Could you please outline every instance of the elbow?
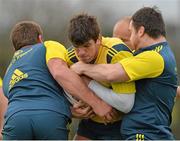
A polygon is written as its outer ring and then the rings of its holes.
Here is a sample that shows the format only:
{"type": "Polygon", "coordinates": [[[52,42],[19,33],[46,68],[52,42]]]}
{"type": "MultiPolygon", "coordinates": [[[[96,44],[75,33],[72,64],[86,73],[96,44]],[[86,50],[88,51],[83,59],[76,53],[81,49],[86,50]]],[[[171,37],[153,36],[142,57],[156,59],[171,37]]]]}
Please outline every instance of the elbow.
{"type": "Polygon", "coordinates": [[[114,64],[110,65],[113,66],[106,69],[107,70],[105,76],[104,76],[108,82],[120,82],[121,80],[122,79],[119,79],[123,77],[122,73],[123,75],[123,70],[122,72],[120,67],[119,69],[119,64],[114,64]]]}
{"type": "Polygon", "coordinates": [[[124,107],[124,113],[127,114],[128,113],[132,110],[134,103],[133,101],[132,103],[125,104],[127,105],[124,107]]]}
{"type": "Polygon", "coordinates": [[[104,76],[104,78],[105,78],[107,82],[115,82],[117,78],[112,74],[114,73],[110,73],[104,76]]]}
{"type": "Polygon", "coordinates": [[[62,70],[56,70],[58,71],[54,71],[52,74],[52,75],[55,80],[59,80],[64,78],[65,76],[65,72],[62,70]]]}
{"type": "Polygon", "coordinates": [[[130,94],[118,94],[115,99],[113,99],[114,108],[115,108],[120,111],[124,113],[129,113],[132,109],[134,105],[135,95],[136,94],[132,93],[130,94]]]}
{"type": "Polygon", "coordinates": [[[127,114],[128,113],[132,110],[133,106],[134,106],[135,94],[131,94],[131,96],[126,98],[129,98],[123,101],[125,101],[124,105],[124,109],[123,112],[127,114]]]}
{"type": "Polygon", "coordinates": [[[108,72],[105,77],[106,77],[108,82],[125,82],[130,80],[130,79],[127,73],[124,69],[122,65],[118,63],[114,64],[113,63],[113,67],[110,67],[112,68],[108,70],[107,68],[108,72]]]}

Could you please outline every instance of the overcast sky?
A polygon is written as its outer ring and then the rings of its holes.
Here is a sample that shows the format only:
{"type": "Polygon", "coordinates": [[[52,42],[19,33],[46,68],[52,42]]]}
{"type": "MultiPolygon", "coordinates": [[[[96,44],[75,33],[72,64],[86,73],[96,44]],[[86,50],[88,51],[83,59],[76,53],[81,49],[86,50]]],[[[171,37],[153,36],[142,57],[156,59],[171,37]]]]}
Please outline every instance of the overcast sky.
{"type": "Polygon", "coordinates": [[[47,11],[50,12],[54,11],[59,15],[57,16],[65,15],[70,16],[81,11],[87,12],[98,15],[101,17],[104,13],[104,12],[108,13],[109,18],[117,19],[123,15],[131,15],[138,9],[144,6],[151,6],[155,5],[159,7],[159,8],[162,12],[166,22],[173,22],[178,23],[178,17],[180,14],[180,0],[0,0],[0,26],[8,25],[9,23],[13,21],[13,19],[19,18],[24,14],[30,16],[31,14],[35,17],[32,18],[40,18],[41,20],[45,20],[47,15],[47,11]],[[58,13],[58,11],[63,11],[63,13],[58,13]],[[33,13],[35,12],[36,14],[33,13]]]}
{"type": "Polygon", "coordinates": [[[131,16],[136,11],[144,6],[157,6],[161,11],[163,15],[166,25],[170,24],[175,27],[180,26],[179,22],[180,16],[180,0],[0,0],[0,30],[1,38],[8,39],[10,31],[13,25],[22,20],[33,20],[37,22],[41,25],[44,30],[46,34],[44,35],[49,35],[53,38],[57,39],[57,37],[66,43],[67,43],[67,26],[69,21],[72,16],[78,13],[85,12],[97,16],[99,22],[102,29],[103,34],[109,35],[112,30],[115,23],[121,18],[125,16],[131,16]]]}

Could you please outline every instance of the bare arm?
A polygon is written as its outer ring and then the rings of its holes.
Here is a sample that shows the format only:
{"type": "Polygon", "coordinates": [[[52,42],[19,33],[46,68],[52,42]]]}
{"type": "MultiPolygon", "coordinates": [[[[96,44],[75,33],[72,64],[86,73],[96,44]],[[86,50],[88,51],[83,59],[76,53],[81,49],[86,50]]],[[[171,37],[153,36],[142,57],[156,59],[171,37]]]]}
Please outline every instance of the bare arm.
{"type": "Polygon", "coordinates": [[[95,80],[99,81],[114,82],[122,82],[130,80],[127,74],[123,68],[121,64],[118,63],[114,64],[86,64],[82,62],[77,62],[77,63],[71,66],[71,69],[77,73],[79,74],[83,74],[88,76],[95,80]]]}
{"type": "Polygon", "coordinates": [[[109,115],[112,109],[112,107],[107,104],[100,99],[88,88],[80,77],[74,72],[68,68],[67,64],[63,60],[55,58],[51,59],[50,59],[47,64],[50,71],[55,80],[69,93],[73,96],[78,98],[79,99],[80,99],[91,106],[96,114],[102,117],[107,115],[106,119],[109,115]]]}
{"type": "Polygon", "coordinates": [[[124,82],[129,80],[134,81],[146,78],[154,78],[162,74],[164,67],[164,61],[161,55],[154,51],[146,51],[144,52],[139,54],[135,56],[125,58],[115,64],[103,64],[95,65],[85,64],[81,62],[79,62],[73,66],[72,67],[73,70],[79,74],[85,74],[91,77],[96,80],[112,82],[124,82]],[[149,56],[151,56],[151,59],[149,59],[149,56]],[[143,70],[142,68],[143,66],[143,70]]]}
{"type": "MultiPolygon", "coordinates": [[[[8,104],[8,100],[7,99],[4,95],[1,87],[0,90],[0,132],[1,132],[3,128],[4,116],[5,113],[7,109],[8,104]]],[[[0,141],[2,139],[2,135],[0,135],[0,141]]]]}

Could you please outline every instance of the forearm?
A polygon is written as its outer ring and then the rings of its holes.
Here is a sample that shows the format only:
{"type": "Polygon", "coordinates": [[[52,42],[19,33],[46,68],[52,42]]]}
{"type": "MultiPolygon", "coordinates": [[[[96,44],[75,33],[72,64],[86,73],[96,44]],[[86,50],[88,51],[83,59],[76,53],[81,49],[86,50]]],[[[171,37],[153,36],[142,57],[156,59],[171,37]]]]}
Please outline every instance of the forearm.
{"type": "Polygon", "coordinates": [[[59,59],[50,59],[48,63],[48,67],[55,80],[70,94],[73,96],[78,98],[79,99],[80,99],[86,103],[92,106],[92,107],[97,104],[100,99],[96,96],[94,94],[84,83],[78,75],[74,72],[68,68],[67,64],[63,61],[59,59]]]}
{"type": "Polygon", "coordinates": [[[89,88],[90,88],[94,91],[97,96],[98,96],[113,107],[122,112],[127,113],[131,110],[134,104],[135,94],[119,94],[112,91],[112,89],[109,89],[103,86],[97,82],[93,80],[89,83],[89,88]]]}
{"type": "Polygon", "coordinates": [[[99,81],[110,82],[121,82],[128,81],[129,79],[128,75],[126,73],[121,65],[122,64],[116,63],[118,64],[84,64],[82,68],[82,72],[83,74],[88,76],[95,80],[99,81]]]}

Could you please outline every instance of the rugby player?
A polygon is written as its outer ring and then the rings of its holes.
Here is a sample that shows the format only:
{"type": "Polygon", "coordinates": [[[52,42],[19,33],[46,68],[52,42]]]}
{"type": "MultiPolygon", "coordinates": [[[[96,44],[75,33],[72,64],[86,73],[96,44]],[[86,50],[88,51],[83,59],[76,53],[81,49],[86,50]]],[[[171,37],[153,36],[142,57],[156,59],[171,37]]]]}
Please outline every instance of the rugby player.
{"type": "MultiPolygon", "coordinates": [[[[101,36],[99,26],[97,22],[95,17],[85,14],[79,14],[71,19],[69,29],[69,38],[72,43],[73,47],[68,49],[68,53],[67,58],[69,66],[79,61],[83,61],[84,63],[88,63],[92,64],[93,63],[97,64],[110,63],[115,63],[126,57],[132,57],[132,53],[130,49],[126,46],[124,42],[117,38],[106,38],[101,36]]],[[[103,119],[96,116],[90,119],[82,119],[79,125],[76,137],[77,140],[82,139],[101,139],[114,140],[112,139],[120,140],[122,135],[118,132],[121,124],[122,113],[118,112],[119,116],[118,116],[109,123],[105,125],[103,119]]],[[[134,82],[120,83],[110,83],[102,82],[100,83],[107,87],[106,90],[104,87],[97,83],[98,89],[94,88],[95,93],[99,96],[98,94],[101,94],[101,92],[106,93],[106,98],[100,97],[115,108],[124,113],[126,113],[130,111],[132,107],[134,102],[135,84],[134,82]]]]}
{"type": "Polygon", "coordinates": [[[82,100],[91,106],[96,114],[107,119],[111,119],[112,113],[113,115],[112,107],[107,104],[97,97],[83,82],[79,76],[68,68],[65,57],[67,52],[66,48],[60,43],[53,41],[42,41],[42,32],[41,28],[37,23],[30,21],[23,21],[16,24],[13,28],[11,34],[11,38],[15,52],[11,62],[4,77],[3,91],[9,102],[2,134],[4,140],[27,139],[31,140],[34,139],[51,139],[68,140],[68,130],[67,125],[69,124],[71,117],[70,105],[65,96],[63,89],[82,100]],[[98,106],[104,107],[102,109],[98,106]]]}
{"type": "Polygon", "coordinates": [[[130,40],[135,50],[134,56],[122,60],[117,63],[113,64],[86,64],[81,61],[73,65],[71,68],[73,70],[80,75],[84,74],[90,77],[95,80],[99,81],[120,82],[131,82],[136,80],[136,98],[135,103],[132,109],[129,113],[125,115],[123,119],[121,128],[121,132],[123,139],[138,140],[149,140],[147,139],[159,140],[164,139],[173,140],[174,138],[170,128],[171,119],[171,115],[174,104],[174,99],[176,95],[177,87],[177,81],[176,62],[174,56],[166,39],[166,34],[164,21],[160,12],[155,8],[145,7],[140,9],[133,15],[130,23],[130,27],[131,35],[130,40]]]}

